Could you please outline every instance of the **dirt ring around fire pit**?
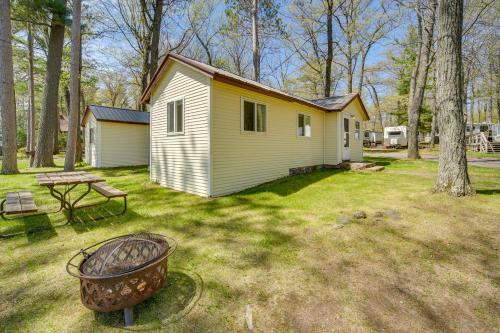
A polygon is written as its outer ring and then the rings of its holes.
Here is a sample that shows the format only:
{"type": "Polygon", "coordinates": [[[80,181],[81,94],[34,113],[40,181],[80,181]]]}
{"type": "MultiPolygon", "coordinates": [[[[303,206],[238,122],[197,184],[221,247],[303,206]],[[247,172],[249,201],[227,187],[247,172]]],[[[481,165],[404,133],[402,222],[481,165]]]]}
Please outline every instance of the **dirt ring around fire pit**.
{"type": "Polygon", "coordinates": [[[66,266],[67,272],[80,280],[80,292],[82,303],[89,309],[102,312],[106,312],[130,308],[150,297],[163,286],[167,278],[168,258],[176,250],[177,242],[173,239],[163,235],[147,233],[120,236],[97,243],[81,250],[70,259],[66,266]],[[77,260],[81,260],[76,265],[77,260]]]}

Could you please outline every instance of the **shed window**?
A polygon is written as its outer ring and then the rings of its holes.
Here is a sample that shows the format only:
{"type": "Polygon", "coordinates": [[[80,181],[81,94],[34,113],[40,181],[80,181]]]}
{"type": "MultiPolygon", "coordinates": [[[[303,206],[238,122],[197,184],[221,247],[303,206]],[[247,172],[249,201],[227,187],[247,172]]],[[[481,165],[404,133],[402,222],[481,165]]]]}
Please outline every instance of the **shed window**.
{"type": "Polygon", "coordinates": [[[360,139],[360,123],[359,121],[355,121],[355,139],[358,140],[360,139]]]}
{"type": "Polygon", "coordinates": [[[298,121],[297,134],[298,136],[307,137],[311,137],[311,116],[300,113],[298,115],[298,121]]]}
{"type": "Polygon", "coordinates": [[[167,133],[172,134],[182,134],[184,129],[184,102],[182,98],[178,100],[172,101],[167,103],[167,133]]]}
{"type": "Polygon", "coordinates": [[[244,100],[243,102],[242,119],[243,124],[242,125],[243,131],[248,132],[267,132],[267,109],[266,105],[244,100]]]}
{"type": "Polygon", "coordinates": [[[89,128],[89,142],[90,144],[94,144],[95,143],[95,139],[94,128],[89,128]]]}

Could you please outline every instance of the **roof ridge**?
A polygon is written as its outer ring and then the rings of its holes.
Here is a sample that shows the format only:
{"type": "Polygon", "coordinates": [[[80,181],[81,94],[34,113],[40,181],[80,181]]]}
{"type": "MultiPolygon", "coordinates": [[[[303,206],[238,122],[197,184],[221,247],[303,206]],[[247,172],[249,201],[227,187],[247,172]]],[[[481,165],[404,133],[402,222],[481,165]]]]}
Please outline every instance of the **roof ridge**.
{"type": "Polygon", "coordinates": [[[137,110],[139,109],[125,108],[115,107],[103,105],[92,104],[88,104],[88,106],[99,107],[103,107],[113,109],[129,111],[140,112],[147,112],[149,111],[137,110]]]}

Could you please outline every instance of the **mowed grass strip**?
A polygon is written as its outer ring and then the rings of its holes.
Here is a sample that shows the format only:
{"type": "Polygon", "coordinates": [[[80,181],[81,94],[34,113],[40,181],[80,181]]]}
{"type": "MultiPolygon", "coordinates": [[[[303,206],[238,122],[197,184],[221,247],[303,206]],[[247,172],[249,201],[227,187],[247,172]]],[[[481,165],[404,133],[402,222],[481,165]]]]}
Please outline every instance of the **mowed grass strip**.
{"type": "MultiPolygon", "coordinates": [[[[282,179],[227,197],[208,199],[170,190],[149,182],[147,167],[104,169],[81,168],[104,177],[112,185],[129,193],[129,209],[124,216],[96,221],[91,219],[105,212],[101,209],[88,209],[78,213],[79,221],[68,226],[0,241],[0,332],[64,332],[119,331],[123,320],[121,312],[98,314],[84,308],[79,299],[79,282],[65,272],[66,261],[82,248],[110,237],[144,231],[166,234],[178,240],[178,250],[170,260],[168,283],[156,296],[135,308],[135,329],[177,332],[239,332],[247,330],[245,320],[247,309],[251,309],[255,330],[261,332],[320,332],[345,331],[494,332],[500,327],[499,311],[500,170],[470,167],[470,175],[477,194],[469,198],[454,198],[431,192],[438,166],[435,162],[372,158],[387,169],[381,172],[324,171],[282,179]],[[356,210],[364,210],[369,217],[344,224],[336,223],[339,216],[351,217],[356,210]]],[[[48,210],[56,204],[50,197],[47,189],[37,186],[34,175],[40,171],[27,169],[24,163],[21,175],[0,176],[0,195],[8,191],[26,189],[34,192],[36,203],[48,210]]],[[[29,230],[41,226],[47,227],[64,221],[63,213],[0,222],[1,233],[29,230]]],[[[94,203],[102,199],[93,193],[88,199],[94,203]]],[[[118,202],[108,208],[120,208],[118,202]]]]}

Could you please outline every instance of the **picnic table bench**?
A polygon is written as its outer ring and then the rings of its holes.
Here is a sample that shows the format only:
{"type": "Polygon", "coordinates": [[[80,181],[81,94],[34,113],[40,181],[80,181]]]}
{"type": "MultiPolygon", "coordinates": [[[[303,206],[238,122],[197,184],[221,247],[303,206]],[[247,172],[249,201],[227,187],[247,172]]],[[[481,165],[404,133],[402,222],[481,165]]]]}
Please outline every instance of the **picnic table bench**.
{"type": "Polygon", "coordinates": [[[106,200],[108,201],[113,198],[122,197],[123,197],[124,201],[124,205],[123,209],[120,213],[112,215],[120,215],[124,214],[127,208],[127,197],[128,193],[115,188],[103,182],[99,182],[101,183],[95,183],[91,184],[91,188],[108,199],[106,200]]]}
{"type": "Polygon", "coordinates": [[[1,216],[5,219],[4,215],[14,215],[34,213],[38,211],[38,209],[34,201],[32,193],[28,191],[21,191],[17,192],[8,192],[5,199],[1,203],[0,208],[0,212],[1,216]]]}

